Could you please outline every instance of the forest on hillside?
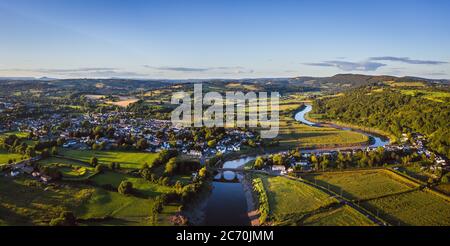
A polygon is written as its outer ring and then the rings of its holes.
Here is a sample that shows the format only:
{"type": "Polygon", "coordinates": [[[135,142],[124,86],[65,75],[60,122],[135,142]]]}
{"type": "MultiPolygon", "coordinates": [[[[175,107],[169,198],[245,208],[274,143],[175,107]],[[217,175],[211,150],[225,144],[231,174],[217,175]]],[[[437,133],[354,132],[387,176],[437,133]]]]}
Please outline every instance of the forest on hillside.
{"type": "Polygon", "coordinates": [[[322,114],[322,119],[337,121],[375,128],[391,133],[399,138],[404,133],[412,133],[414,132],[424,134],[429,140],[428,146],[433,150],[450,158],[450,102],[448,97],[441,100],[431,100],[420,95],[420,93],[412,94],[408,94],[404,93],[400,90],[391,88],[387,86],[381,87],[366,86],[358,89],[347,91],[343,96],[319,99],[314,102],[314,111],[311,113],[322,114]]]}

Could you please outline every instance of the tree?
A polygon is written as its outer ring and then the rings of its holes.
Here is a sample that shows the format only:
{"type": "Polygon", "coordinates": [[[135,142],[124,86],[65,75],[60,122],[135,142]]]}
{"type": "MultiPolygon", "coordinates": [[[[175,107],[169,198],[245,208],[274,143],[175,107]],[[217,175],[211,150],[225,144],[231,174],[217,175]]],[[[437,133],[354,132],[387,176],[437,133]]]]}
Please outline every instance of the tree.
{"type": "Polygon", "coordinates": [[[339,169],[344,169],[346,166],[345,159],[344,155],[340,152],[339,151],[337,158],[336,163],[337,161],[337,165],[339,169]]]}
{"type": "Polygon", "coordinates": [[[96,165],[95,170],[95,172],[100,173],[104,171],[105,170],[105,166],[101,164],[97,164],[99,165],[96,165]]]}
{"type": "Polygon", "coordinates": [[[330,163],[330,160],[329,159],[325,154],[322,158],[321,165],[324,172],[328,167],[330,163]]]}
{"type": "Polygon", "coordinates": [[[208,141],[207,143],[208,147],[212,148],[216,146],[217,142],[217,141],[213,139],[213,140],[208,141]]]}
{"type": "Polygon", "coordinates": [[[58,218],[55,218],[50,221],[49,225],[52,226],[72,226],[76,225],[76,218],[72,212],[64,211],[66,212],[62,212],[58,218]]]}
{"type": "Polygon", "coordinates": [[[171,158],[166,164],[165,170],[165,174],[166,174],[170,176],[174,174],[177,168],[177,162],[176,158],[171,158]]]}
{"type": "Polygon", "coordinates": [[[136,148],[140,150],[144,150],[148,148],[149,147],[148,142],[144,139],[139,139],[136,144],[136,148]]]}
{"type": "Polygon", "coordinates": [[[254,169],[258,169],[259,170],[263,168],[264,166],[264,159],[260,156],[258,157],[257,157],[254,163],[254,169]]]}
{"type": "Polygon", "coordinates": [[[127,181],[122,181],[119,186],[118,188],[118,192],[121,194],[128,195],[126,194],[131,194],[133,191],[133,184],[131,182],[127,181]]]}
{"type": "Polygon", "coordinates": [[[49,151],[48,149],[44,149],[41,153],[42,158],[44,158],[44,159],[49,157],[50,156],[49,151]]]}
{"type": "Polygon", "coordinates": [[[92,145],[92,149],[95,150],[102,150],[102,145],[95,143],[92,145]]]}
{"type": "Polygon", "coordinates": [[[58,155],[58,151],[56,146],[55,145],[52,149],[52,155],[54,156],[58,155]]]}
{"type": "Polygon", "coordinates": [[[207,177],[207,171],[206,167],[204,167],[200,169],[199,172],[199,178],[203,180],[207,177]]]}
{"type": "Polygon", "coordinates": [[[98,165],[98,161],[97,156],[96,158],[95,156],[91,158],[90,161],[91,166],[96,167],[98,165]]]}
{"type": "Polygon", "coordinates": [[[50,166],[43,166],[39,168],[39,170],[42,175],[46,175],[50,177],[55,180],[58,180],[62,178],[62,174],[58,168],[50,166]]]}
{"type": "Polygon", "coordinates": [[[275,156],[274,154],[272,158],[273,164],[274,165],[284,165],[284,159],[283,155],[279,154],[275,154],[275,156]]]}
{"type": "Polygon", "coordinates": [[[441,182],[446,184],[449,183],[449,177],[450,175],[448,174],[446,175],[445,175],[441,178],[441,182]]]}

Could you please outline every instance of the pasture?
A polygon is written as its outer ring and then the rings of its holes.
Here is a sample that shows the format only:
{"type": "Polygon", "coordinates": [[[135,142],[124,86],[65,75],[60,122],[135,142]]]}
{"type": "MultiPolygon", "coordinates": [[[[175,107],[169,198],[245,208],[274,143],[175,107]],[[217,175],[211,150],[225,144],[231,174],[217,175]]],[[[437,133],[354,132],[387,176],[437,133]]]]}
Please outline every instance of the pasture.
{"type": "Polygon", "coordinates": [[[115,162],[120,164],[121,168],[135,169],[139,169],[146,163],[151,164],[156,158],[158,154],[154,153],[137,152],[129,151],[105,151],[83,150],[71,150],[65,149],[59,151],[59,154],[65,157],[78,160],[89,163],[92,157],[96,157],[100,164],[109,164],[115,162]]]}
{"type": "Polygon", "coordinates": [[[280,128],[279,135],[276,139],[280,141],[280,147],[287,148],[304,147],[302,148],[314,147],[318,148],[323,147],[327,147],[348,146],[364,144],[368,142],[368,137],[359,133],[351,131],[347,131],[324,127],[313,127],[302,124],[296,121],[291,115],[290,117],[284,116],[280,116],[280,128]]]}
{"type": "Polygon", "coordinates": [[[38,163],[42,165],[52,166],[58,168],[61,172],[63,176],[63,179],[68,180],[83,180],[89,178],[95,172],[94,168],[86,163],[59,158],[54,157],[50,157],[39,161],[38,163]]]}
{"type": "Polygon", "coordinates": [[[325,193],[308,185],[298,181],[291,180],[281,177],[270,177],[263,175],[258,175],[262,180],[268,196],[269,202],[270,216],[274,218],[277,221],[282,221],[290,217],[292,214],[309,213],[320,208],[331,204],[337,202],[337,199],[331,197],[325,193]]]}
{"type": "Polygon", "coordinates": [[[394,225],[434,226],[450,226],[450,203],[442,198],[429,192],[421,191],[414,191],[406,193],[372,200],[362,203],[361,205],[372,211],[380,210],[380,216],[391,222],[394,225]]]}
{"type": "Polygon", "coordinates": [[[357,211],[350,206],[344,205],[344,206],[334,209],[327,210],[310,216],[303,221],[301,225],[310,226],[376,226],[376,224],[362,214],[357,211]]]}
{"type": "Polygon", "coordinates": [[[320,190],[300,181],[297,181],[281,177],[270,177],[263,175],[257,175],[262,179],[269,201],[270,216],[275,225],[299,225],[314,226],[323,225],[356,226],[373,226],[375,224],[357,211],[348,206],[339,204],[337,199],[320,190]]]}
{"type": "Polygon", "coordinates": [[[404,89],[399,91],[403,94],[415,97],[421,97],[425,99],[437,102],[443,103],[447,102],[450,98],[450,92],[438,91],[433,91],[422,89],[404,89]]]}
{"type": "Polygon", "coordinates": [[[117,189],[119,185],[122,181],[128,181],[133,183],[133,187],[137,193],[146,197],[153,198],[159,195],[173,191],[171,187],[159,185],[145,180],[141,178],[131,176],[126,174],[108,171],[93,176],[90,180],[96,184],[100,186],[111,185],[115,189],[117,189]]]}
{"type": "Polygon", "coordinates": [[[10,153],[4,150],[0,149],[0,165],[7,164],[9,160],[14,160],[18,161],[22,159],[23,155],[15,153],[10,153]]]}
{"type": "Polygon", "coordinates": [[[389,195],[408,191],[418,187],[417,184],[389,171],[380,169],[376,169],[374,170],[346,171],[338,172],[329,172],[314,174],[309,174],[302,176],[307,180],[314,182],[335,192],[341,194],[345,197],[356,200],[372,199],[377,197],[389,195]]]}
{"type": "MultiPolygon", "coordinates": [[[[72,211],[79,220],[81,225],[152,225],[151,216],[152,207],[154,203],[153,199],[146,199],[133,196],[127,196],[114,192],[82,185],[72,186],[65,185],[57,188],[44,186],[34,180],[14,179],[0,177],[2,185],[0,187],[0,225],[48,225],[51,219],[58,217],[61,212],[66,211],[72,211]],[[11,196],[11,190],[14,190],[14,196],[11,196]]],[[[161,225],[168,225],[167,217],[174,214],[178,208],[175,205],[165,206],[164,210],[158,217],[156,224],[161,225]]]]}

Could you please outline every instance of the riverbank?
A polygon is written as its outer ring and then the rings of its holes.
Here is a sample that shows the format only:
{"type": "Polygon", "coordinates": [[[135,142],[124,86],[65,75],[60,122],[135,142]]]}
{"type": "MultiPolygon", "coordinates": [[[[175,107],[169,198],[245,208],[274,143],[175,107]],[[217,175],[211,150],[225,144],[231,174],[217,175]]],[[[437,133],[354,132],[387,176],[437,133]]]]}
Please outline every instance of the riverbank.
{"type": "Polygon", "coordinates": [[[244,175],[243,179],[241,181],[246,198],[247,204],[248,217],[249,217],[251,225],[254,226],[260,226],[260,222],[259,217],[260,219],[260,213],[258,207],[257,200],[255,196],[256,195],[253,190],[252,180],[250,175],[244,175]]]}
{"type": "Polygon", "coordinates": [[[305,119],[309,121],[319,125],[319,126],[330,127],[340,129],[342,130],[349,129],[360,132],[364,133],[368,133],[387,139],[391,142],[396,138],[395,136],[389,133],[379,129],[374,128],[370,128],[342,122],[338,121],[324,120],[320,120],[310,117],[309,112],[304,115],[305,119]]]}

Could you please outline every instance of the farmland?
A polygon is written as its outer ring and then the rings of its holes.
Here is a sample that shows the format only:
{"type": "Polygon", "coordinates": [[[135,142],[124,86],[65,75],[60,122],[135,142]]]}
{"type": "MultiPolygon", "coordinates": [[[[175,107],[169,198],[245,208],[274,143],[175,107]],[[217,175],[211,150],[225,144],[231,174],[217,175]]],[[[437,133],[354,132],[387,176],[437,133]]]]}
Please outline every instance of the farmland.
{"type": "Polygon", "coordinates": [[[152,183],[143,179],[120,173],[107,171],[109,172],[104,172],[93,177],[91,179],[96,185],[102,186],[111,185],[115,190],[122,181],[128,181],[132,183],[134,188],[138,194],[144,195],[146,197],[155,197],[159,195],[173,191],[173,189],[167,186],[164,186],[152,183]]]}
{"type": "Polygon", "coordinates": [[[313,147],[323,147],[346,146],[358,145],[366,143],[369,140],[367,136],[356,132],[339,130],[334,128],[320,127],[313,127],[302,124],[298,122],[294,119],[294,115],[302,105],[301,102],[305,100],[304,96],[297,94],[293,94],[288,98],[280,102],[280,131],[277,139],[280,143],[280,147],[284,149],[289,148],[302,147],[306,148],[313,147]]]}
{"type": "Polygon", "coordinates": [[[86,179],[95,172],[93,167],[88,165],[81,162],[60,158],[53,157],[48,158],[39,161],[39,164],[43,165],[56,167],[60,170],[62,174],[64,179],[69,180],[81,180],[86,179]]]}
{"type": "Polygon", "coordinates": [[[119,163],[122,168],[136,169],[141,168],[143,164],[148,163],[148,164],[152,163],[157,156],[157,154],[151,153],[136,152],[124,151],[104,151],[82,150],[63,150],[59,153],[65,157],[82,161],[88,163],[92,157],[97,157],[100,164],[109,164],[113,162],[119,163]]]}
{"type": "Polygon", "coordinates": [[[393,224],[422,226],[441,225],[450,225],[450,203],[442,198],[429,192],[421,191],[415,191],[398,195],[381,198],[368,201],[361,205],[373,211],[379,209],[381,217],[385,218],[393,224]]]}
{"type": "Polygon", "coordinates": [[[449,100],[450,96],[450,92],[432,91],[428,90],[410,89],[404,89],[399,91],[403,94],[415,97],[420,97],[433,101],[443,103],[449,100]]]}
{"type": "Polygon", "coordinates": [[[292,224],[301,225],[357,225],[366,226],[375,224],[357,211],[350,207],[338,203],[338,200],[323,192],[305,183],[281,177],[270,177],[258,175],[262,180],[268,196],[271,221],[276,225],[288,225],[292,224]]]}
{"type": "Polygon", "coordinates": [[[310,226],[375,226],[376,224],[354,209],[346,205],[336,209],[331,209],[311,216],[307,218],[303,221],[303,225],[310,226]]]}
{"type": "MultiPolygon", "coordinates": [[[[153,200],[130,196],[122,195],[118,193],[96,188],[85,186],[71,186],[51,187],[44,190],[45,187],[36,182],[20,179],[11,179],[1,177],[0,198],[0,224],[17,225],[46,225],[53,218],[57,217],[63,211],[73,211],[79,220],[79,224],[94,225],[104,224],[113,225],[150,225],[153,223],[150,219],[153,200]],[[16,192],[14,196],[8,195],[12,189],[16,192]]],[[[167,224],[167,216],[175,214],[177,206],[165,206],[164,210],[158,217],[157,224],[167,224]]]]}
{"type": "Polygon", "coordinates": [[[394,225],[450,225],[450,203],[442,197],[431,192],[420,190],[418,184],[394,173],[383,169],[377,170],[370,170],[335,172],[331,172],[316,174],[309,174],[302,177],[308,180],[338,193],[342,191],[342,195],[350,199],[361,201],[360,205],[394,225]],[[428,212],[433,210],[433,213],[428,212]]]}
{"type": "Polygon", "coordinates": [[[354,171],[334,172],[304,175],[304,178],[312,182],[316,182],[320,185],[330,189],[337,193],[341,193],[342,188],[342,195],[349,198],[358,200],[363,199],[368,199],[376,197],[399,193],[407,191],[416,188],[418,185],[402,178],[385,170],[364,170],[362,171],[354,171]]]}
{"type": "Polygon", "coordinates": [[[23,156],[20,154],[14,153],[10,153],[4,150],[0,149],[0,165],[7,164],[9,160],[20,160],[23,156]]]}
{"type": "Polygon", "coordinates": [[[325,193],[310,186],[303,183],[279,177],[274,177],[260,176],[263,181],[265,187],[268,195],[271,214],[273,216],[278,220],[292,213],[305,213],[310,212],[324,206],[330,205],[332,203],[336,202],[336,200],[325,193]]]}

